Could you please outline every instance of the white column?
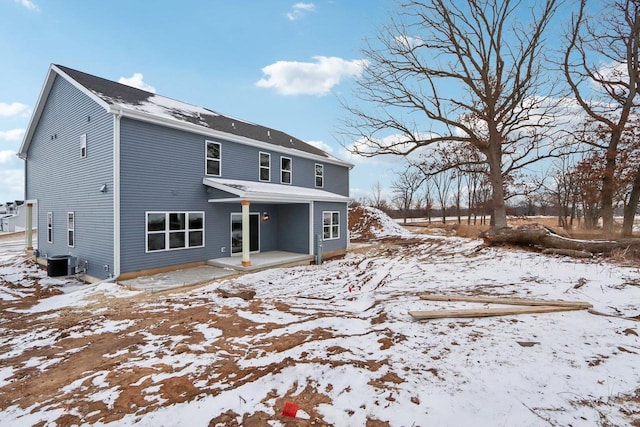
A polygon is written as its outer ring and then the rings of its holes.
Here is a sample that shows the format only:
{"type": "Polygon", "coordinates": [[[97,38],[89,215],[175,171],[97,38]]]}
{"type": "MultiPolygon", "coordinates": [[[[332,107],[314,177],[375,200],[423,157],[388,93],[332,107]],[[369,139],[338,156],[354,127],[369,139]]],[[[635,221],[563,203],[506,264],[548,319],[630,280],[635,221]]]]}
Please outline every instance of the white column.
{"type": "Polygon", "coordinates": [[[247,267],[251,266],[250,255],[250,201],[246,200],[241,200],[242,210],[242,266],[247,267]]]}
{"type": "Polygon", "coordinates": [[[26,203],[26,207],[25,236],[25,245],[27,251],[32,251],[33,249],[32,237],[33,235],[32,217],[33,213],[33,203],[26,203]]]}

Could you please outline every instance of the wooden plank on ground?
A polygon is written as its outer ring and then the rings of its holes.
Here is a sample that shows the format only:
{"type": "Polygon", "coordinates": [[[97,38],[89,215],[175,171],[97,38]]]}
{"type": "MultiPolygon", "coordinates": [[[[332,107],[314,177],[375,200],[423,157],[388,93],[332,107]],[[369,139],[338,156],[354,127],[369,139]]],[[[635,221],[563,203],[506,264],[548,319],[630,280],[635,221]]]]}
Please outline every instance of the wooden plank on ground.
{"type": "Polygon", "coordinates": [[[421,294],[420,298],[424,300],[439,301],[464,302],[471,302],[497,304],[512,305],[537,306],[573,307],[577,309],[584,309],[593,308],[592,304],[586,302],[578,301],[550,300],[519,298],[488,297],[484,296],[464,296],[440,294],[421,294]]]}
{"type": "Polygon", "coordinates": [[[418,320],[425,319],[456,318],[467,318],[484,317],[529,314],[548,313],[555,312],[581,310],[585,307],[571,307],[549,306],[524,306],[520,307],[491,308],[479,309],[455,309],[445,310],[423,311],[408,311],[413,318],[418,320]]]}

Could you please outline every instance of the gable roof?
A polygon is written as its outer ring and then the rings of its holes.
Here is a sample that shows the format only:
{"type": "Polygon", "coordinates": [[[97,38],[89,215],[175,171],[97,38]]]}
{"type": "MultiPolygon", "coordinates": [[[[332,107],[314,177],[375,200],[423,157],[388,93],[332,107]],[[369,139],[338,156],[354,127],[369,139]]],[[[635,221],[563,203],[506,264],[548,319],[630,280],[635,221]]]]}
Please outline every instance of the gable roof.
{"type": "Polygon", "coordinates": [[[284,132],[227,116],[206,108],[196,106],[89,74],[63,66],[52,64],[41,92],[18,155],[25,158],[35,128],[56,75],[64,78],[110,112],[141,120],[159,122],[169,126],[189,128],[189,130],[222,137],[234,136],[237,142],[256,143],[266,149],[271,145],[275,149],[279,148],[285,152],[295,151],[317,159],[350,167],[354,166],[284,132]]]}

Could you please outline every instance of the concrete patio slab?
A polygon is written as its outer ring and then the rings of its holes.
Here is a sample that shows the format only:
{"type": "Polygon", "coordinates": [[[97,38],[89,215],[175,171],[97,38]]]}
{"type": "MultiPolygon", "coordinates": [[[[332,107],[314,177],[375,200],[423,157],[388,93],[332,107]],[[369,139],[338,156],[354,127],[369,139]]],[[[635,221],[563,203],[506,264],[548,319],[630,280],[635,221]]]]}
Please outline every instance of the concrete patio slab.
{"type": "Polygon", "coordinates": [[[215,280],[240,274],[239,272],[232,269],[206,265],[195,267],[167,272],[125,280],[118,281],[119,284],[128,288],[136,290],[142,290],[150,292],[157,292],[165,290],[199,285],[211,282],[215,280]]]}
{"type": "Polygon", "coordinates": [[[314,259],[313,255],[294,253],[282,251],[271,251],[253,254],[250,256],[251,266],[247,267],[241,266],[242,256],[236,256],[214,259],[207,261],[207,265],[225,268],[229,268],[243,272],[253,272],[275,267],[288,267],[300,265],[308,265],[314,259]]]}

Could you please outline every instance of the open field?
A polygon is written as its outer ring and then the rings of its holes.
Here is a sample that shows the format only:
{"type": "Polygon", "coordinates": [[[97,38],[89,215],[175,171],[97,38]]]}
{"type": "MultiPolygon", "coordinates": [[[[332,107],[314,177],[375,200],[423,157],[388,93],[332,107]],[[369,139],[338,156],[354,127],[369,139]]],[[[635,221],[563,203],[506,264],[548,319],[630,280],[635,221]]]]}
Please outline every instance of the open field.
{"type": "Polygon", "coordinates": [[[114,284],[91,286],[48,278],[6,241],[0,244],[0,424],[14,426],[48,425],[227,426],[640,426],[640,323],[640,270],[597,259],[587,261],[545,256],[527,252],[483,247],[478,240],[412,234],[384,218],[375,219],[379,227],[359,239],[370,244],[322,265],[270,270],[193,288],[157,293],[130,292],[114,284]],[[489,307],[484,303],[421,300],[423,293],[581,301],[589,302],[600,315],[585,310],[495,317],[414,321],[408,311],[489,307]],[[221,288],[255,290],[254,299],[224,298],[217,291],[221,288]],[[298,419],[283,417],[282,412],[286,400],[299,405],[298,419]]]}

